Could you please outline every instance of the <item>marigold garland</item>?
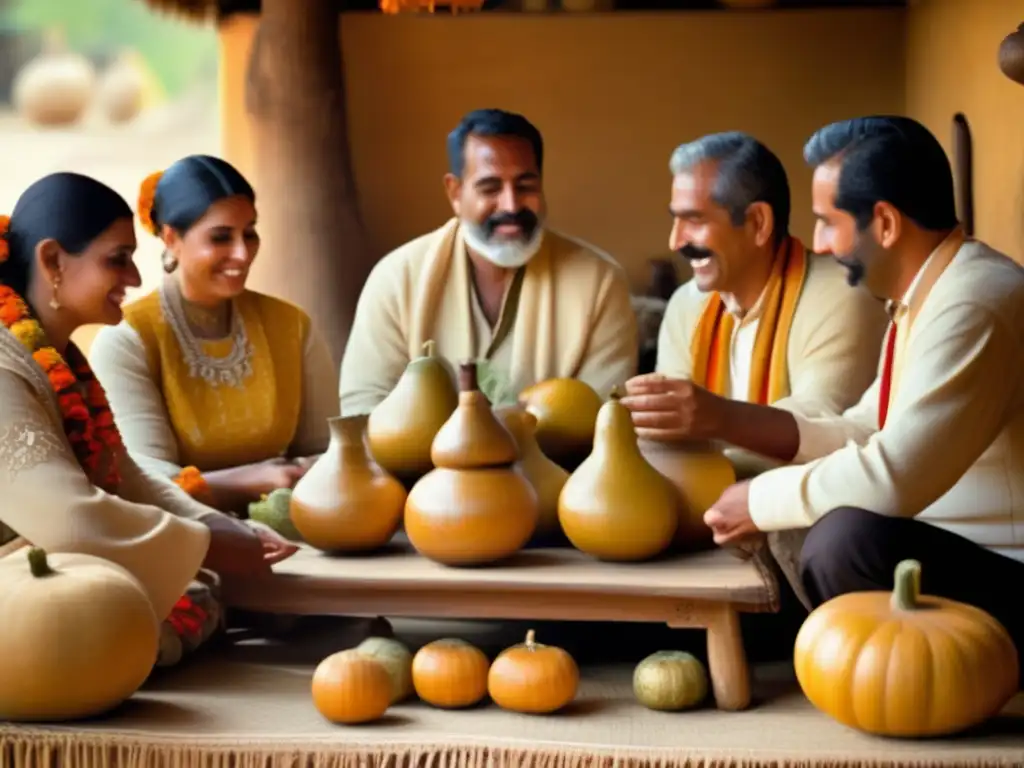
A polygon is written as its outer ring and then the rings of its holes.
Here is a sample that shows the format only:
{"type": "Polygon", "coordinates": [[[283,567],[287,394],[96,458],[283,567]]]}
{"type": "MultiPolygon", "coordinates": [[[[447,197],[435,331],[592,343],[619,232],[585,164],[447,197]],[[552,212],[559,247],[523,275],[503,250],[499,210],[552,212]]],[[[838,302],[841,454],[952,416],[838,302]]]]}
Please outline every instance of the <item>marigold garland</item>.
{"type": "Polygon", "coordinates": [[[157,185],[162,177],[163,171],[157,171],[146,177],[140,186],[137,208],[137,214],[143,227],[153,235],[159,235],[159,229],[152,217],[157,185]]]}
{"type": "Polygon", "coordinates": [[[7,236],[9,229],[10,221],[10,217],[5,215],[0,215],[0,263],[6,262],[10,254],[9,244],[7,240],[7,236]]]}
{"type": "Polygon", "coordinates": [[[118,460],[124,449],[120,434],[116,427],[105,393],[85,358],[74,344],[69,344],[65,357],[49,344],[43,330],[20,295],[8,286],[0,284],[0,321],[30,352],[34,360],[46,374],[58,400],[65,432],[79,463],[93,483],[110,493],[116,493],[120,482],[118,460]]]}

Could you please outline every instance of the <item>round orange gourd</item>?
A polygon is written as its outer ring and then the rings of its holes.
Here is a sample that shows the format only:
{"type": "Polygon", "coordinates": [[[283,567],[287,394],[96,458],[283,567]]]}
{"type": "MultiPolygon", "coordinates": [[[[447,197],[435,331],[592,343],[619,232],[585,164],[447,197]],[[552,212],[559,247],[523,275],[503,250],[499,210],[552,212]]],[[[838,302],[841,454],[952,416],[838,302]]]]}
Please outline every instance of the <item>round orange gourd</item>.
{"type": "Polygon", "coordinates": [[[93,716],[106,712],[131,697],[149,676],[157,659],[161,626],[144,588],[126,569],[100,558],[81,554],[48,554],[35,547],[26,554],[22,550],[0,560],[0,702],[0,720],[23,721],[63,721],[93,716]]]}
{"type": "Polygon", "coordinates": [[[525,642],[502,651],[492,664],[488,676],[488,692],[494,702],[504,709],[522,713],[537,714],[551,713],[563,708],[575,698],[579,680],[578,668],[572,656],[562,648],[536,643],[534,629],[527,632],[525,642]]]}
{"type": "Polygon", "coordinates": [[[424,701],[436,707],[450,709],[468,707],[479,703],[487,693],[488,671],[490,664],[485,654],[478,648],[460,639],[444,638],[426,644],[417,651],[412,662],[412,680],[417,695],[424,701]]]}
{"type": "Polygon", "coordinates": [[[897,566],[893,593],[878,591],[845,594],[826,602],[813,611],[798,632],[794,654],[795,670],[801,688],[814,706],[845,725],[877,735],[900,737],[944,736],[972,727],[995,715],[1017,693],[1019,672],[1017,651],[1005,628],[989,614],[972,606],[939,597],[920,595],[920,563],[908,559],[897,566]]]}
{"type": "Polygon", "coordinates": [[[385,713],[391,702],[394,689],[392,679],[384,665],[378,661],[368,657],[356,650],[351,649],[330,655],[317,666],[312,679],[312,696],[315,707],[330,723],[357,724],[377,720],[385,713]]]}

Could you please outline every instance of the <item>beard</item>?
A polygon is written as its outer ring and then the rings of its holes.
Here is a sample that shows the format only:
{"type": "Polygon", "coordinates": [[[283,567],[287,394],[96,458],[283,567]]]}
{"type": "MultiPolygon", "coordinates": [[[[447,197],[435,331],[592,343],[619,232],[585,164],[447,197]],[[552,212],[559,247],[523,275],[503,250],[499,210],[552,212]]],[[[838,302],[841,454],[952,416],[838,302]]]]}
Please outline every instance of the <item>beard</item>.
{"type": "Polygon", "coordinates": [[[481,223],[462,219],[462,234],[465,244],[473,251],[497,266],[508,269],[516,269],[528,263],[539,251],[543,241],[544,231],[541,219],[530,209],[523,209],[514,213],[501,213],[489,217],[481,223]],[[496,233],[497,228],[503,225],[516,225],[521,229],[521,235],[509,238],[496,233]]]}

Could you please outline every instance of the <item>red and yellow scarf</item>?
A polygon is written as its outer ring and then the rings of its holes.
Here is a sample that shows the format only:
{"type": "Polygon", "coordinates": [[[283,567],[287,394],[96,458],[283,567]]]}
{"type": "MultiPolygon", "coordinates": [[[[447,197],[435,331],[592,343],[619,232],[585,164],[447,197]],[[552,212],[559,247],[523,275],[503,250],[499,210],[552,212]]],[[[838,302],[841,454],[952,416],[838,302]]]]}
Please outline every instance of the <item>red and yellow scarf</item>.
{"type": "MultiPolygon", "coordinates": [[[[795,310],[806,276],[808,257],[805,247],[797,238],[788,237],[779,248],[762,298],[763,308],[754,343],[748,395],[748,402],[767,405],[789,395],[789,386],[787,356],[789,335],[795,310]]],[[[730,350],[736,318],[727,311],[722,297],[714,292],[703,311],[691,341],[693,382],[721,396],[727,396],[729,374],[730,350]]]]}

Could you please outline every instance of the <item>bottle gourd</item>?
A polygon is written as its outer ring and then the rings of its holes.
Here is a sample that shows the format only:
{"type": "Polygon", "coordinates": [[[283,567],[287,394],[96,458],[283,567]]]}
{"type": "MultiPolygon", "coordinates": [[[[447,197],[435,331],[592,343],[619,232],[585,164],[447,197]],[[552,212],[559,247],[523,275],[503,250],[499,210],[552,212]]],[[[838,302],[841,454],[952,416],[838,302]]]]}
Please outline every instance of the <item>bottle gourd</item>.
{"type": "Polygon", "coordinates": [[[368,440],[373,458],[383,469],[397,478],[408,487],[434,467],[430,456],[432,442],[438,431],[451,415],[458,404],[458,394],[454,386],[449,368],[435,352],[435,342],[427,341],[424,345],[424,355],[410,362],[393,390],[371,412],[367,429],[368,440]]]}
{"type": "Polygon", "coordinates": [[[459,366],[459,404],[434,438],[431,450],[431,460],[436,468],[420,479],[410,491],[405,509],[405,529],[412,546],[425,557],[449,565],[479,565],[501,560],[517,552],[533,535],[538,521],[538,498],[534,489],[517,465],[519,454],[514,438],[494,414],[486,397],[478,388],[476,362],[466,362],[459,366]]]}
{"type": "Polygon", "coordinates": [[[336,417],[328,420],[331,436],[328,448],[298,482],[291,495],[290,514],[292,523],[304,540],[313,547],[327,552],[356,552],[376,549],[388,543],[400,525],[407,493],[401,483],[382,469],[371,457],[365,443],[366,415],[350,417],[336,417]]]}
{"type": "Polygon", "coordinates": [[[559,519],[564,533],[576,548],[601,560],[616,561],[639,561],[649,559],[663,552],[671,543],[678,524],[678,494],[674,487],[646,461],[640,452],[630,413],[619,401],[619,393],[614,389],[610,398],[601,408],[597,418],[592,452],[569,478],[559,497],[559,519]]]}
{"type": "Polygon", "coordinates": [[[538,494],[539,518],[534,540],[546,542],[563,537],[558,519],[558,498],[570,474],[545,455],[540,448],[535,438],[537,420],[535,416],[520,405],[496,408],[495,412],[516,441],[520,456],[519,466],[538,494]]]}

